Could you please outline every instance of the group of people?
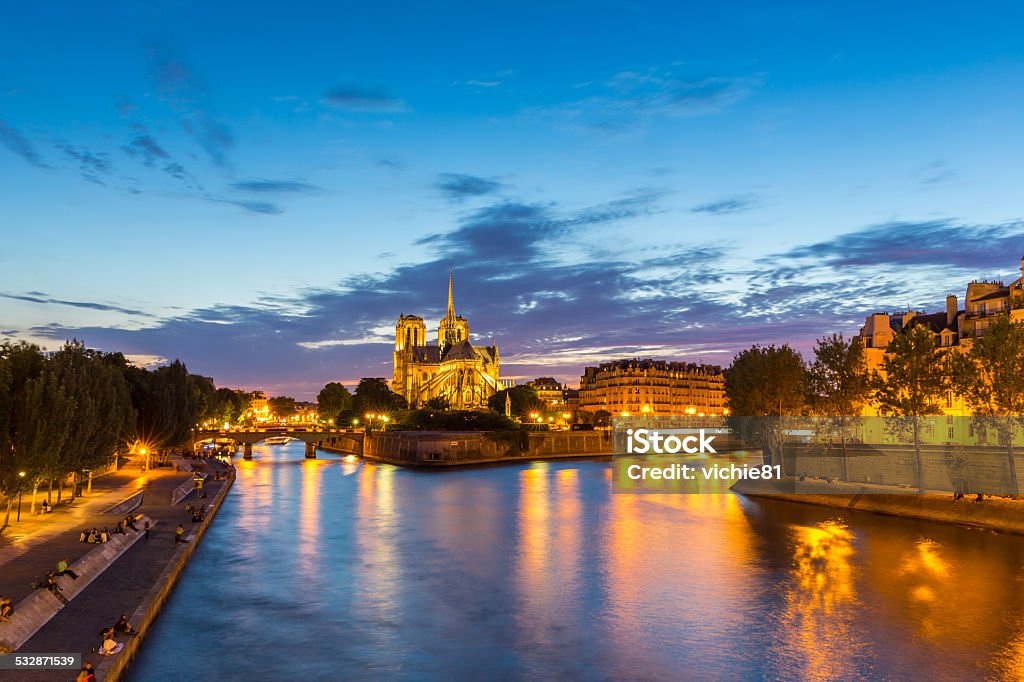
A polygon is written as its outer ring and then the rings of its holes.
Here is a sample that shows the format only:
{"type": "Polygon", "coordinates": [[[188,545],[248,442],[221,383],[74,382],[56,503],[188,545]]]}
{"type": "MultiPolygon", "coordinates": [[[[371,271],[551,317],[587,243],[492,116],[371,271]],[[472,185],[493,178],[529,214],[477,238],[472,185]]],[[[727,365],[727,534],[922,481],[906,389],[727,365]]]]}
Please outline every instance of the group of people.
{"type": "MultiPolygon", "coordinates": [[[[87,529],[82,531],[79,541],[86,543],[107,543],[112,536],[106,527],[101,532],[94,528],[90,531],[87,529]]],[[[113,534],[125,534],[128,528],[136,532],[139,530],[137,526],[138,517],[132,514],[128,514],[125,518],[116,524],[113,534]]],[[[145,530],[147,539],[149,526],[147,521],[145,530]]]]}
{"type": "Polygon", "coordinates": [[[113,655],[120,652],[123,648],[124,644],[116,641],[115,636],[120,635],[135,636],[136,630],[130,625],[126,614],[122,614],[114,625],[103,629],[101,633],[101,643],[96,652],[102,655],[113,655]]]}
{"type": "Polygon", "coordinates": [[[206,516],[206,508],[200,505],[185,504],[185,510],[186,514],[191,516],[191,519],[193,523],[199,522],[204,520],[206,516]]]}

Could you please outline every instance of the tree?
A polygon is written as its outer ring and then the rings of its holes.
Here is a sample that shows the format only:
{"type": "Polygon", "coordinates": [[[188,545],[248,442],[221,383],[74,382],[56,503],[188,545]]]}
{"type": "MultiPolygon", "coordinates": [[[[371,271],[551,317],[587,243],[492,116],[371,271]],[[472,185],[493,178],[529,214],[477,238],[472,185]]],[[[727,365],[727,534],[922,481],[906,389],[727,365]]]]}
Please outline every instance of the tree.
{"type": "Polygon", "coordinates": [[[910,329],[896,335],[888,347],[878,372],[873,373],[871,380],[872,397],[882,415],[894,417],[889,423],[890,432],[902,439],[910,438],[914,445],[917,473],[917,485],[920,490],[924,489],[923,465],[921,453],[921,432],[924,416],[942,414],[938,403],[948,388],[947,363],[937,356],[934,334],[923,325],[914,325],[910,329]]]}
{"type": "Polygon", "coordinates": [[[600,409],[595,411],[593,417],[593,422],[596,427],[607,427],[611,425],[612,413],[606,410],[600,409]]]}
{"type": "Polygon", "coordinates": [[[319,415],[321,420],[330,423],[334,423],[337,417],[343,412],[352,408],[353,397],[345,386],[337,382],[329,382],[320,391],[317,398],[319,415]]]}
{"type": "Polygon", "coordinates": [[[226,423],[231,424],[236,423],[240,418],[248,403],[247,395],[237,390],[226,388],[218,388],[214,395],[214,404],[211,416],[218,424],[226,423]]]}
{"type": "Polygon", "coordinates": [[[423,407],[428,410],[437,411],[446,411],[450,409],[450,402],[446,396],[434,396],[425,402],[423,407]]]}
{"type": "Polygon", "coordinates": [[[725,389],[731,412],[729,419],[730,427],[746,440],[758,441],[771,463],[782,463],[782,449],[786,432],[806,409],[806,371],[801,355],[787,345],[763,347],[756,345],[739,353],[725,372],[725,389]]]}
{"type": "Polygon", "coordinates": [[[400,411],[408,408],[408,403],[402,396],[391,391],[386,380],[382,378],[362,378],[355,391],[354,407],[357,414],[374,413],[387,413],[400,411]]]}
{"type": "Polygon", "coordinates": [[[1006,316],[1000,316],[989,325],[984,335],[974,339],[966,353],[951,355],[951,368],[955,391],[965,399],[971,409],[975,426],[980,429],[992,428],[996,432],[999,444],[1006,449],[1012,488],[1015,494],[1020,494],[1013,452],[1013,445],[1017,433],[1024,425],[1024,324],[1010,322],[1006,316]]]}
{"type": "Polygon", "coordinates": [[[531,386],[521,385],[498,391],[488,399],[488,407],[492,410],[501,414],[505,414],[506,396],[510,396],[511,402],[511,415],[517,417],[521,417],[530,413],[531,409],[538,401],[536,389],[531,386]]]}
{"type": "Polygon", "coordinates": [[[68,395],[55,368],[47,363],[37,377],[28,378],[22,385],[16,397],[13,428],[13,447],[2,473],[3,477],[0,484],[8,496],[8,502],[4,525],[8,525],[11,506],[14,494],[29,489],[41,479],[60,479],[66,471],[64,455],[72,424],[72,419],[76,406],[72,397],[68,395]]]}
{"type": "MultiPolygon", "coordinates": [[[[135,416],[124,374],[114,365],[104,362],[103,354],[87,349],[80,342],[72,341],[67,343],[49,359],[68,398],[75,406],[69,420],[68,435],[61,452],[61,473],[85,473],[108,464],[130,436],[135,416]]],[[[76,493],[72,482],[72,497],[76,493]]]]}
{"type": "Polygon", "coordinates": [[[281,419],[286,419],[294,415],[297,411],[296,402],[294,398],[286,396],[276,396],[268,399],[268,407],[271,414],[281,419]]]}
{"type": "Polygon", "coordinates": [[[844,480],[848,480],[847,465],[847,441],[869,393],[869,376],[863,347],[858,337],[847,341],[840,334],[818,340],[814,350],[815,360],[808,369],[807,382],[811,412],[822,418],[819,422],[830,439],[837,437],[841,444],[843,455],[844,480]]]}
{"type": "Polygon", "coordinates": [[[151,371],[128,365],[125,370],[133,405],[137,413],[135,438],[152,449],[178,445],[186,441],[199,418],[199,405],[192,381],[184,364],[177,360],[169,365],[151,371]]]}

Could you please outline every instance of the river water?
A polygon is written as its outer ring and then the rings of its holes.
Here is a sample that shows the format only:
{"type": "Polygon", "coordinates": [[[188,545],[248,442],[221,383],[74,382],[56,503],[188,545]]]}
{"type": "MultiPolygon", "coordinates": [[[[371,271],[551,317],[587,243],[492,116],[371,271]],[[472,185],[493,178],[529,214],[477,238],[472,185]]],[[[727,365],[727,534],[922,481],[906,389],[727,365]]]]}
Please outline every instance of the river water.
{"type": "Polygon", "coordinates": [[[611,493],[609,461],[569,460],[437,471],[403,469],[324,454],[306,461],[302,443],[256,447],[254,461],[237,460],[237,481],[131,668],[132,680],[619,679],[1004,679],[1024,676],[1024,538],[882,516],[723,495],[632,495],[611,493]]]}

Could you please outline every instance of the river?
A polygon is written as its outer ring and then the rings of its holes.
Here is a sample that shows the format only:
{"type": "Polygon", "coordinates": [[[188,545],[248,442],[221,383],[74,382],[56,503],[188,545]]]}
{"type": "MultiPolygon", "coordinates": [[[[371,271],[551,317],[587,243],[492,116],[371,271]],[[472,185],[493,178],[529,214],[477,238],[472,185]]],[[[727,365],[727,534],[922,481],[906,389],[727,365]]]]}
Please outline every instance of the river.
{"type": "Polygon", "coordinates": [[[632,495],[611,493],[608,461],[568,460],[437,471],[404,469],[325,454],[306,461],[302,443],[256,447],[253,461],[237,460],[237,481],[131,668],[132,680],[509,679],[945,679],[1012,678],[1024,674],[1024,538],[911,520],[723,495],[632,495]]]}

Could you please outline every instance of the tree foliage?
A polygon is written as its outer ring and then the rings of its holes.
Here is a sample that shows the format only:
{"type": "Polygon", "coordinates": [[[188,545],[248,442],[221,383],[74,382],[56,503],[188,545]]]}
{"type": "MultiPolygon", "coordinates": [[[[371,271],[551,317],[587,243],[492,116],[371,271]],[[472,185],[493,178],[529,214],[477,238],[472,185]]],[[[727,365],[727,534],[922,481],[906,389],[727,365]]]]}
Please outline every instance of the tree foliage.
{"type": "Polygon", "coordinates": [[[747,442],[758,442],[773,462],[781,462],[782,448],[786,432],[807,410],[807,375],[802,356],[787,345],[763,347],[756,345],[739,353],[725,372],[725,389],[731,412],[729,419],[730,428],[747,442]]]}
{"type": "Polygon", "coordinates": [[[536,389],[532,386],[521,385],[498,391],[488,399],[488,408],[504,416],[506,405],[506,395],[511,397],[511,414],[515,417],[521,417],[529,414],[539,401],[536,389]]]}
{"type": "Polygon", "coordinates": [[[1012,488],[1019,493],[1013,450],[1014,439],[1024,425],[1024,323],[1011,323],[1006,316],[995,319],[987,328],[985,334],[973,340],[967,352],[951,356],[951,369],[954,390],[965,399],[972,412],[975,426],[981,430],[995,432],[1000,445],[1006,448],[1012,488]]]}
{"type": "Polygon", "coordinates": [[[391,390],[386,380],[382,378],[362,378],[357,386],[355,392],[353,409],[356,414],[375,413],[388,413],[397,412],[408,408],[408,404],[405,398],[391,390]]]}
{"type": "Polygon", "coordinates": [[[915,451],[918,487],[923,490],[923,466],[921,450],[921,435],[925,416],[941,414],[940,400],[949,388],[948,367],[943,357],[936,355],[935,335],[923,325],[914,326],[896,335],[888,347],[879,369],[871,378],[872,397],[882,415],[888,416],[887,427],[890,433],[899,439],[912,441],[915,451]]]}
{"type": "Polygon", "coordinates": [[[353,409],[353,397],[343,384],[336,382],[329,382],[320,391],[317,398],[319,415],[322,420],[329,423],[334,423],[336,419],[342,412],[353,409]]]}

